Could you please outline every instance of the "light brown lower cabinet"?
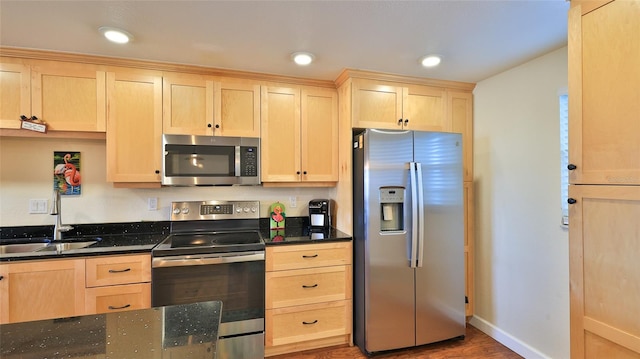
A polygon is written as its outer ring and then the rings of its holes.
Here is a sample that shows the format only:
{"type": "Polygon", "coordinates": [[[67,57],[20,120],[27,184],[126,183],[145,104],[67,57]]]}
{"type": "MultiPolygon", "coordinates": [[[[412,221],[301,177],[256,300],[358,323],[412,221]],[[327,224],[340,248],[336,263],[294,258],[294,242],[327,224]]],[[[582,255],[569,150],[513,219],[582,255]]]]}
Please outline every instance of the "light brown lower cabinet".
{"type": "Polygon", "coordinates": [[[569,208],[570,292],[571,358],[640,358],[640,266],[638,261],[640,257],[640,186],[573,185],[569,185],[569,196],[574,202],[569,208]]]}
{"type": "Polygon", "coordinates": [[[84,280],[85,268],[85,259],[59,259],[57,260],[39,260],[9,263],[0,265],[0,323],[11,323],[73,316],[85,314],[85,284],[84,280]]]}
{"type": "Polygon", "coordinates": [[[352,251],[351,242],[330,242],[332,243],[271,246],[266,250],[266,277],[265,356],[270,356],[335,345],[351,343],[352,325],[352,270],[351,261],[352,251]]]}
{"type": "Polygon", "coordinates": [[[137,255],[99,256],[86,259],[86,292],[85,301],[87,314],[151,308],[151,261],[150,254],[137,255]]]}
{"type": "Polygon", "coordinates": [[[151,262],[150,253],[141,255],[118,255],[71,259],[32,260],[5,263],[0,265],[0,324],[21,322],[127,310],[151,308],[151,262]]]}

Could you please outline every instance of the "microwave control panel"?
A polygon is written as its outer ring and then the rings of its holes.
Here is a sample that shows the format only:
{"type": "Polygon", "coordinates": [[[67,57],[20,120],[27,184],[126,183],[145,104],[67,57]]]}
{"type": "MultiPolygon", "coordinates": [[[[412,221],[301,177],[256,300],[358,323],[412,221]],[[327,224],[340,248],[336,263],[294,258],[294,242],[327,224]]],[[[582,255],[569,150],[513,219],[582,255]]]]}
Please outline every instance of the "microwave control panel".
{"type": "Polygon", "coordinates": [[[240,176],[254,177],[258,175],[258,168],[257,147],[249,147],[241,146],[240,149],[240,176]]]}

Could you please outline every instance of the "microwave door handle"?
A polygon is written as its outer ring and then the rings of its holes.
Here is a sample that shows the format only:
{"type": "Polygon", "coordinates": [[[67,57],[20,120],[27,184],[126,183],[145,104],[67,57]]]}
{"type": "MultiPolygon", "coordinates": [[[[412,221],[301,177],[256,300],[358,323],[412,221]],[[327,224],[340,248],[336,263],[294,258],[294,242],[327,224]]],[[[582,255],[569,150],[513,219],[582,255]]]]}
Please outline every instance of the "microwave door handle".
{"type": "Polygon", "coordinates": [[[241,147],[239,146],[235,146],[235,177],[240,177],[241,175],[241,147]]]}

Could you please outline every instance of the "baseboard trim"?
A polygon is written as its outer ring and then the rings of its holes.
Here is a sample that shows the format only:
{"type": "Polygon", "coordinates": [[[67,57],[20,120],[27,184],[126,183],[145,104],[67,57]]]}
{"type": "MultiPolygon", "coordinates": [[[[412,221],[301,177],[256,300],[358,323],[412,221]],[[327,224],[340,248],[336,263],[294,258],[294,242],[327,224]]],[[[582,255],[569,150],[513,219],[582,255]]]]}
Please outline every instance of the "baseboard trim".
{"type": "Polygon", "coordinates": [[[469,320],[470,324],[523,357],[529,359],[553,359],[547,356],[508,333],[482,318],[475,315],[469,320]]]}

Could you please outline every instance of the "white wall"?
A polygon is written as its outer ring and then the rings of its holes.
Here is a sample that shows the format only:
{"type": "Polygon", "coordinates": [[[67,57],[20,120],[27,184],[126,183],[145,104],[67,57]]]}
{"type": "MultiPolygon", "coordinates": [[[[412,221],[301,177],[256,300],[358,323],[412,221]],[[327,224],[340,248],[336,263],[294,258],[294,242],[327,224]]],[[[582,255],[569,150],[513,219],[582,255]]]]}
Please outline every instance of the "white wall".
{"type": "Polygon", "coordinates": [[[261,201],[260,216],[267,217],[270,204],[279,200],[285,205],[287,216],[308,216],[308,201],[315,198],[327,198],[329,189],[325,188],[265,188],[261,186],[221,187],[165,187],[158,189],[133,189],[113,188],[111,183],[106,182],[106,153],[104,140],[73,140],[32,138],[0,137],[0,226],[53,225],[55,218],[48,214],[28,214],[29,199],[47,199],[50,207],[53,190],[53,151],[81,151],[82,194],[78,197],[65,195],[62,199],[63,224],[108,223],[169,220],[170,214],[169,208],[172,201],[197,200],[257,200],[261,201]],[[158,198],[159,210],[150,212],[147,208],[147,200],[150,196],[158,198]],[[288,201],[291,196],[296,197],[297,207],[291,208],[288,201]]]}
{"type": "Polygon", "coordinates": [[[563,48],[478,83],[474,93],[474,172],[476,207],[475,316],[472,323],[527,358],[547,357],[552,358],[569,358],[569,312],[568,231],[561,223],[559,116],[558,93],[567,87],[567,47],[563,48]]]}

